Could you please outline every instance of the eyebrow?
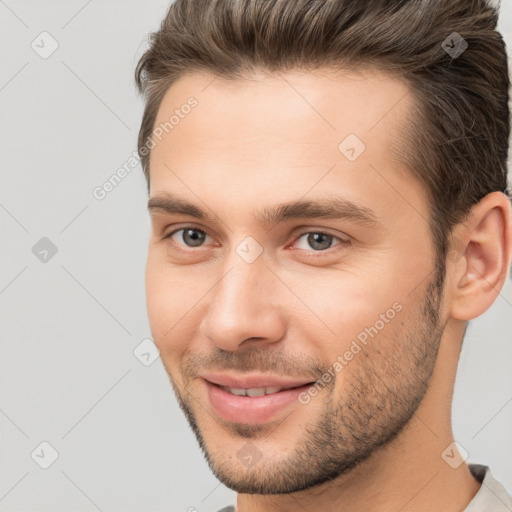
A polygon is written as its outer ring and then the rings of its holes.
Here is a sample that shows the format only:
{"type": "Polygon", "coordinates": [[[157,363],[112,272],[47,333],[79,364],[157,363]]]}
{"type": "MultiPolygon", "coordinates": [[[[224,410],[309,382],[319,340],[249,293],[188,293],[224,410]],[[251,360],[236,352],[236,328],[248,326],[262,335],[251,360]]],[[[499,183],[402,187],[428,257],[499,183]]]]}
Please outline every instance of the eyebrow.
{"type": "MultiPolygon", "coordinates": [[[[298,200],[279,204],[275,206],[263,208],[260,212],[256,212],[255,217],[259,222],[265,225],[276,224],[288,220],[322,218],[327,219],[345,219],[355,221],[373,227],[379,227],[378,216],[374,211],[344,198],[335,196],[312,200],[298,200]]],[[[216,221],[218,217],[185,200],[175,197],[169,193],[155,195],[148,200],[148,209],[151,215],[160,213],[188,215],[206,221],[216,221]]]]}

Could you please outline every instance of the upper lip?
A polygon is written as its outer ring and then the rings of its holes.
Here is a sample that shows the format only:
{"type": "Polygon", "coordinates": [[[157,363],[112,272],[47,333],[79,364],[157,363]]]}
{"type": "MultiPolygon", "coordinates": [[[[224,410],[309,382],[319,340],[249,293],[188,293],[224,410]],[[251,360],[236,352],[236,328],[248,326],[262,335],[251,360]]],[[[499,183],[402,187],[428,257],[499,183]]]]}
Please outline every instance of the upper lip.
{"type": "Polygon", "coordinates": [[[202,378],[212,383],[231,388],[238,389],[265,388],[269,387],[292,388],[301,386],[315,382],[310,379],[304,379],[296,380],[285,377],[266,375],[256,375],[258,374],[237,376],[220,373],[209,373],[201,375],[202,378]]]}

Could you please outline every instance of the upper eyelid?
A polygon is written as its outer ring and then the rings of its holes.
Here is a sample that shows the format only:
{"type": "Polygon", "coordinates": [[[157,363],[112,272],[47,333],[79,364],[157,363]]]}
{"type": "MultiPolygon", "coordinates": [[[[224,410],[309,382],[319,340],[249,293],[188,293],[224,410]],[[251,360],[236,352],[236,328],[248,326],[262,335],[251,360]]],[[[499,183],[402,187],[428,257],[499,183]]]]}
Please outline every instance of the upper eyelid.
{"type": "Polygon", "coordinates": [[[192,225],[187,225],[173,229],[167,234],[162,237],[164,238],[171,237],[172,235],[178,233],[176,232],[182,231],[188,229],[193,229],[199,231],[200,231],[213,238],[213,236],[206,229],[192,225]]]}
{"type": "Polygon", "coordinates": [[[303,237],[304,235],[312,233],[319,234],[324,234],[338,240],[340,243],[347,242],[347,240],[344,240],[341,236],[335,235],[327,231],[321,230],[313,230],[309,229],[309,230],[301,232],[298,233],[295,237],[295,241],[303,237]]]}

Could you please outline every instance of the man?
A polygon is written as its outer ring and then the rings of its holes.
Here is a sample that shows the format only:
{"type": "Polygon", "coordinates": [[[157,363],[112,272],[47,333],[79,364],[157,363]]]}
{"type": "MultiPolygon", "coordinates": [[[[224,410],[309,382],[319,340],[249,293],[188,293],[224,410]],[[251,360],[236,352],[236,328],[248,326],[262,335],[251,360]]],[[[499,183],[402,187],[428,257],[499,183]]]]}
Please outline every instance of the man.
{"type": "Polygon", "coordinates": [[[506,170],[509,130],[509,81],[504,43],[496,28],[497,12],[483,0],[324,1],[316,0],[176,0],[135,70],[139,88],[147,97],[139,138],[139,151],[147,178],[152,226],[146,270],[147,305],[152,334],[180,404],[216,478],[237,492],[237,512],[303,511],[512,511],[512,499],[486,466],[466,464],[464,448],[455,442],[451,427],[451,401],[458,358],[468,322],[489,309],[503,286],[512,260],[512,217],[506,170]]]}

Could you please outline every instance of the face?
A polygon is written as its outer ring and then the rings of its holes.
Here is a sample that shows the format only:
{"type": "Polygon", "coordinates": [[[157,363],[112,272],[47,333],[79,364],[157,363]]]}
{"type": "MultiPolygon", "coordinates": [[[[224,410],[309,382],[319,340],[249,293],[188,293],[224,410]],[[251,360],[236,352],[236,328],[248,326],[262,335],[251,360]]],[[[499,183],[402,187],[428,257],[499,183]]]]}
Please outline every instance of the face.
{"type": "Polygon", "coordinates": [[[376,71],[324,72],[297,72],[229,81],[198,73],[183,76],[170,87],[160,107],[155,127],[162,126],[178,109],[180,121],[161,133],[151,154],[150,189],[151,231],[146,271],[147,307],[152,334],[176,395],[216,477],[237,492],[268,494],[292,493],[337,478],[373,456],[377,448],[395,438],[411,418],[427,390],[442,332],[434,253],[428,223],[429,211],[425,192],[391,151],[406,128],[406,117],[413,101],[404,82],[376,71]],[[183,108],[192,96],[196,106],[183,108]]]}

